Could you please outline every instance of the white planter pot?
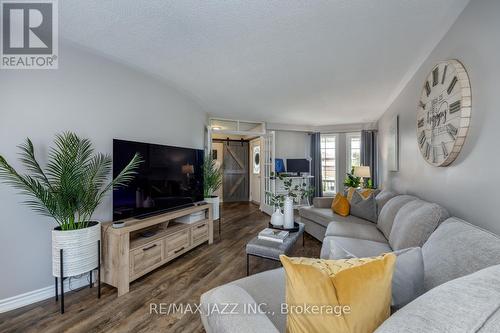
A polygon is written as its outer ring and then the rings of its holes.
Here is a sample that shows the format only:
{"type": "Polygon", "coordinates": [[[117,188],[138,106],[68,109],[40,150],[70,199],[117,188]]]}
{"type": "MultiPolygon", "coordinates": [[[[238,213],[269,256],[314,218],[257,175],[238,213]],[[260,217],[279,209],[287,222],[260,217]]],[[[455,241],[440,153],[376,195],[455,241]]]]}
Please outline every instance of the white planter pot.
{"type": "Polygon", "coordinates": [[[293,206],[294,204],[293,199],[288,196],[286,196],[284,202],[284,228],[286,229],[290,229],[294,227],[294,215],[293,206]]]}
{"type": "Polygon", "coordinates": [[[213,197],[208,197],[203,199],[208,203],[212,204],[212,219],[214,220],[218,220],[220,215],[219,212],[220,201],[220,197],[216,196],[211,196],[213,197]]]}
{"type": "Polygon", "coordinates": [[[60,277],[60,250],[63,249],[63,277],[70,277],[85,273],[98,267],[98,242],[101,238],[101,226],[99,222],[90,222],[89,227],[82,229],[63,231],[55,229],[52,232],[52,274],[56,277],[60,277]]]}
{"type": "Polygon", "coordinates": [[[271,224],[274,226],[283,226],[284,217],[279,208],[276,208],[275,212],[272,214],[271,219],[271,224]]]}

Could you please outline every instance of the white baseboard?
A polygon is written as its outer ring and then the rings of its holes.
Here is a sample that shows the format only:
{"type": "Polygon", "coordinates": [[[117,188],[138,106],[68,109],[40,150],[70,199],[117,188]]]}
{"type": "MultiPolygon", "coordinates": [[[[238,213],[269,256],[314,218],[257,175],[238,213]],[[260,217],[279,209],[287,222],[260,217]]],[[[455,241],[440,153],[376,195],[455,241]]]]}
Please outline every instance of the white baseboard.
{"type": "MultiPolygon", "coordinates": [[[[0,300],[0,313],[2,313],[35,303],[46,299],[55,297],[55,289],[54,285],[43,288],[18,295],[8,298],[0,300]]],[[[72,277],[64,281],[64,285],[65,293],[82,287],[84,286],[88,286],[89,282],[87,273],[80,277],[72,277]]],[[[58,290],[60,294],[60,281],[58,286],[58,290]]]]}

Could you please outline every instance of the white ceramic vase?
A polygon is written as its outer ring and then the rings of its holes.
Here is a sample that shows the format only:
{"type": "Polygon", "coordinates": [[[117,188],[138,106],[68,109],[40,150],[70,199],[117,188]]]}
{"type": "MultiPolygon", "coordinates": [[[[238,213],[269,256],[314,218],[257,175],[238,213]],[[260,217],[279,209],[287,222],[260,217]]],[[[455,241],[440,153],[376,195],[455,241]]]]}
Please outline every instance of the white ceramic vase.
{"type": "Polygon", "coordinates": [[[90,222],[87,228],[63,231],[57,228],[52,231],[52,275],[56,277],[61,277],[60,266],[60,250],[63,249],[63,277],[69,277],[79,275],[90,271],[98,267],[98,242],[101,238],[101,226],[99,222],[90,222]]]}
{"type": "Polygon", "coordinates": [[[208,197],[204,198],[204,201],[212,204],[212,218],[214,221],[219,219],[220,214],[219,211],[220,201],[220,197],[218,196],[210,196],[212,197],[208,197]]]}
{"type": "Polygon", "coordinates": [[[293,204],[293,200],[291,197],[287,196],[284,201],[284,223],[283,225],[285,229],[290,229],[294,227],[294,219],[293,204]]]}
{"type": "Polygon", "coordinates": [[[276,208],[275,212],[272,214],[271,219],[271,224],[274,226],[280,227],[284,225],[283,224],[284,217],[279,208],[276,208]]]}

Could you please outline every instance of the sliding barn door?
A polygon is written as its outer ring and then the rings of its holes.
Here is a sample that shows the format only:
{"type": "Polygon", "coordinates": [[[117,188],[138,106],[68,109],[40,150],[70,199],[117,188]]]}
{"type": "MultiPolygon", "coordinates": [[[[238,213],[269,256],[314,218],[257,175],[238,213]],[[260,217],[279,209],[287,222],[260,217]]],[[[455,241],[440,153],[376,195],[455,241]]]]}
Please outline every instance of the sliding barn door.
{"type": "Polygon", "coordinates": [[[261,202],[260,209],[264,212],[270,215],[273,213],[273,208],[270,203],[270,197],[265,193],[275,193],[276,187],[275,180],[273,176],[275,169],[275,133],[276,132],[272,131],[261,137],[262,145],[262,150],[261,154],[262,158],[261,163],[261,202]]]}
{"type": "Polygon", "coordinates": [[[223,179],[223,198],[224,202],[249,201],[249,142],[236,142],[230,141],[228,142],[224,142],[223,165],[224,174],[223,179]]]}

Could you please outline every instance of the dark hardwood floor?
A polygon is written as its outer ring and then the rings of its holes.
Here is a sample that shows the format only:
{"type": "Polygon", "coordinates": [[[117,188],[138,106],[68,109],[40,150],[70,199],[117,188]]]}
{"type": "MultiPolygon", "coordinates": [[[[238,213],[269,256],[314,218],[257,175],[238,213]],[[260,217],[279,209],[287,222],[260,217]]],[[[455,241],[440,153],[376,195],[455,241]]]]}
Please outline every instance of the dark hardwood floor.
{"type": "MultiPolygon", "coordinates": [[[[103,285],[101,299],[96,299],[96,289],[85,288],[65,295],[66,314],[60,315],[58,303],[51,299],[5,313],[0,314],[0,332],[204,332],[203,328],[198,314],[184,314],[176,313],[168,315],[150,314],[150,303],[194,304],[199,302],[200,295],[209,289],[246,276],[246,265],[245,246],[247,242],[266,226],[270,218],[259,211],[256,205],[249,203],[229,203],[222,206],[222,239],[218,239],[218,222],[214,223],[214,245],[204,244],[175,260],[137,280],[131,284],[129,293],[117,299],[117,289],[103,285]]],[[[318,257],[321,244],[311,236],[305,235],[305,248],[299,242],[294,250],[294,256],[318,257]]],[[[251,273],[256,273],[261,271],[279,267],[279,263],[252,257],[251,262],[251,273]]]]}

